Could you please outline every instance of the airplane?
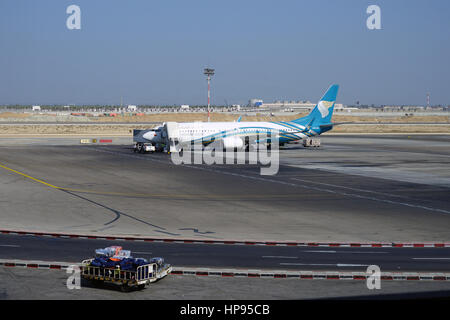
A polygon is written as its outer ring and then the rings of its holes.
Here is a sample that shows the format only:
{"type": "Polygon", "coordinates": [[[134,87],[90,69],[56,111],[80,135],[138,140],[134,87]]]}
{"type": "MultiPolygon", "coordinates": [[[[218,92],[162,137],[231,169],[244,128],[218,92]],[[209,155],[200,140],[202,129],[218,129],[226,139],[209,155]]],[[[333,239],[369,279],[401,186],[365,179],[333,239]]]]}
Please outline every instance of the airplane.
{"type": "MultiPolygon", "coordinates": [[[[182,123],[170,122],[156,128],[140,133],[140,130],[135,130],[134,136],[139,135],[147,141],[151,143],[158,143],[164,140],[169,141],[169,152],[180,152],[184,146],[191,144],[200,143],[206,146],[214,142],[221,141],[224,149],[249,149],[249,136],[256,136],[262,133],[270,136],[277,137],[280,146],[307,138],[317,136],[332,129],[335,124],[331,122],[335,103],[338,92],[339,85],[333,84],[328,89],[311,112],[307,116],[290,121],[250,122],[243,122],[240,117],[237,122],[186,122],[182,123]]],[[[270,141],[255,141],[258,143],[268,143],[270,146],[270,141]]]]}

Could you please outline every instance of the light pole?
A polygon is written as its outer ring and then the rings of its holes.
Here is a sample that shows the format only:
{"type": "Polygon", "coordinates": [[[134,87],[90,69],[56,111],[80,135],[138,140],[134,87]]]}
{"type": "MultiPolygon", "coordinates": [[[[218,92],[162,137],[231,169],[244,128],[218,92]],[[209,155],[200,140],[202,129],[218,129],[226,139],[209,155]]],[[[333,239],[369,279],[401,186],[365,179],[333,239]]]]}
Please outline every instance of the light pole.
{"type": "Polygon", "coordinates": [[[206,68],[204,69],[204,73],[207,77],[208,87],[208,122],[210,122],[210,84],[211,76],[214,75],[215,70],[211,68],[206,68]]]}

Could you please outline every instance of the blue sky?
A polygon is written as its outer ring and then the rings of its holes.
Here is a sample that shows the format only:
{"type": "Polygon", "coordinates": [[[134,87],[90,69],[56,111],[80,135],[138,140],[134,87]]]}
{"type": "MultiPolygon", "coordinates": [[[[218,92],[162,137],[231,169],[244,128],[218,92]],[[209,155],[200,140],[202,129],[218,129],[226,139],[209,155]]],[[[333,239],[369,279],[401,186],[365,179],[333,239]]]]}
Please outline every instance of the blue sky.
{"type": "Polygon", "coordinates": [[[251,98],[261,98],[267,101],[307,99],[316,101],[331,83],[341,84],[338,101],[349,105],[358,101],[369,104],[425,104],[426,91],[431,92],[431,104],[450,105],[450,0],[410,0],[371,1],[355,0],[259,1],[141,0],[120,1],[112,0],[0,0],[0,104],[119,104],[122,95],[125,104],[206,104],[206,80],[201,71],[208,65],[216,69],[212,84],[212,104],[244,104],[251,98]],[[366,25],[366,8],[372,4],[380,5],[382,30],[367,30],[366,25]],[[81,30],[67,30],[66,25],[66,9],[71,3],[81,7],[81,30]]]}

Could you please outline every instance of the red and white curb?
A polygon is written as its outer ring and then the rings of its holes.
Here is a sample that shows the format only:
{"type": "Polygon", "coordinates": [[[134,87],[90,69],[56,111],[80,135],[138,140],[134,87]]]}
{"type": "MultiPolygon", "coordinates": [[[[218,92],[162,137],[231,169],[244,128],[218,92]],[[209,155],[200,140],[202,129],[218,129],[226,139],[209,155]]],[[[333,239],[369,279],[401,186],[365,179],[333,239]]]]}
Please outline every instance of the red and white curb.
{"type": "Polygon", "coordinates": [[[80,263],[55,262],[37,261],[14,260],[10,260],[0,259],[0,266],[5,267],[19,267],[33,269],[46,269],[63,270],[75,265],[79,267],[80,263]]]}
{"type": "Polygon", "coordinates": [[[172,243],[201,244],[249,245],[272,246],[287,246],[310,247],[360,247],[383,248],[391,247],[394,248],[450,248],[450,242],[410,242],[406,243],[394,242],[307,242],[285,241],[264,241],[242,240],[214,240],[192,239],[163,238],[145,237],[121,236],[92,235],[80,234],[54,233],[29,231],[7,230],[0,230],[1,234],[21,235],[38,236],[62,238],[85,239],[102,240],[125,241],[172,243]]]}
{"type": "MultiPolygon", "coordinates": [[[[201,268],[190,268],[185,267],[181,268],[173,268],[172,275],[214,276],[217,277],[235,277],[258,278],[292,279],[326,280],[366,280],[370,276],[365,272],[351,272],[329,271],[297,271],[267,270],[262,271],[260,270],[219,269],[201,268]]],[[[410,272],[406,273],[392,272],[381,272],[381,280],[396,280],[394,281],[411,280],[450,281],[450,273],[434,273],[410,272]]]]}
{"type": "MultiPolygon", "coordinates": [[[[219,277],[251,278],[274,279],[293,279],[316,280],[366,280],[370,276],[364,272],[317,271],[296,271],[274,270],[254,270],[232,269],[208,268],[174,267],[171,274],[180,276],[219,277]]],[[[450,273],[422,272],[381,272],[381,280],[402,281],[450,281],[450,273]]],[[[31,269],[64,270],[72,266],[80,266],[80,263],[55,262],[37,261],[11,260],[0,260],[0,267],[15,267],[31,269]]]]}

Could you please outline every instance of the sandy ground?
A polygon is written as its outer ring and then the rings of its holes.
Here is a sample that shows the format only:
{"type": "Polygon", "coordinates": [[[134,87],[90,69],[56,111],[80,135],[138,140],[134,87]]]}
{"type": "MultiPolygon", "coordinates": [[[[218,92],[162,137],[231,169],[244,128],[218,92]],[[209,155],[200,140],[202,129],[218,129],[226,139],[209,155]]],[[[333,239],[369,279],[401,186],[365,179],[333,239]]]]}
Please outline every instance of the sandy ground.
{"type": "Polygon", "coordinates": [[[447,134],[450,133],[450,125],[416,125],[418,126],[410,125],[389,125],[383,124],[373,125],[367,124],[369,125],[342,125],[334,127],[332,132],[326,134],[341,133],[443,133],[447,134]]]}
{"type": "MultiPolygon", "coordinates": [[[[123,115],[119,115],[115,117],[97,117],[79,116],[48,114],[38,114],[22,113],[0,112],[0,120],[5,121],[41,121],[45,122],[60,121],[64,120],[73,122],[77,120],[81,122],[128,122],[133,123],[178,121],[178,122],[201,121],[206,121],[208,116],[204,113],[170,113],[148,114],[139,116],[123,115]]],[[[398,122],[411,123],[418,122],[441,123],[450,123],[450,116],[425,115],[399,116],[395,114],[388,116],[385,114],[378,116],[367,115],[367,116],[340,114],[335,113],[333,116],[333,122],[398,122]]],[[[257,113],[256,115],[242,115],[242,121],[288,121],[302,117],[307,115],[307,113],[297,113],[287,114],[283,116],[269,116],[257,113]]],[[[235,114],[227,113],[211,113],[211,121],[235,121],[239,116],[235,114]]]]}
{"type": "Polygon", "coordinates": [[[25,113],[19,113],[7,112],[3,112],[1,113],[0,114],[0,118],[12,119],[17,118],[23,119],[24,118],[28,118],[32,116],[31,114],[25,113]]]}
{"type": "MultiPolygon", "coordinates": [[[[129,135],[133,129],[147,129],[155,125],[141,125],[145,122],[160,122],[175,121],[180,122],[205,121],[207,116],[203,113],[183,113],[151,114],[139,116],[95,117],[78,117],[68,116],[64,120],[61,116],[49,115],[33,115],[21,113],[0,112],[0,135],[11,134],[102,134],[129,135]],[[55,124],[45,125],[19,124],[23,121],[32,122],[55,122],[55,124]],[[1,124],[1,121],[17,121],[17,125],[1,124]],[[80,125],[59,123],[60,122],[80,122],[80,125]],[[81,123],[89,123],[89,126],[81,125],[81,123]],[[103,123],[95,126],[95,122],[103,123]]],[[[359,124],[346,124],[335,127],[332,133],[450,133],[450,117],[434,116],[400,116],[386,117],[339,115],[335,114],[332,122],[359,122],[359,124]],[[388,122],[405,123],[405,125],[393,125],[388,122]],[[419,122],[431,124],[410,125],[419,122]],[[384,122],[378,125],[372,123],[384,122]]],[[[261,114],[242,116],[242,121],[290,121],[306,114],[295,114],[283,116],[265,116],[261,114]]],[[[237,115],[224,113],[212,113],[211,121],[237,121],[237,115]]]]}
{"type": "Polygon", "coordinates": [[[128,125],[88,125],[90,126],[73,124],[67,125],[62,124],[60,125],[19,125],[0,125],[0,135],[20,135],[24,134],[39,135],[43,134],[66,135],[82,134],[89,135],[109,135],[122,136],[127,135],[132,136],[132,129],[147,129],[152,127],[155,125],[136,125],[132,124],[128,125]]]}

